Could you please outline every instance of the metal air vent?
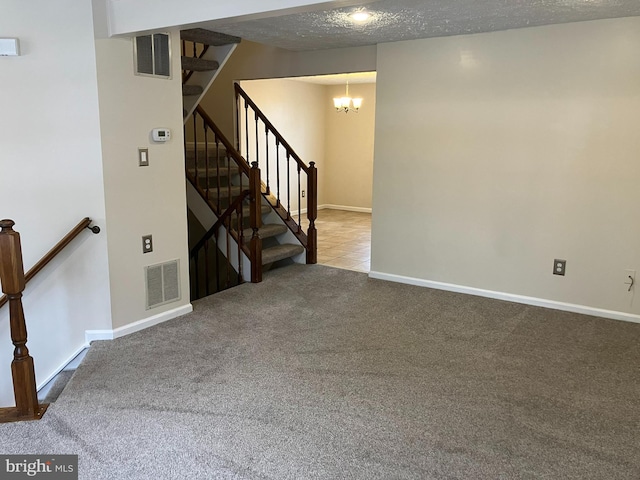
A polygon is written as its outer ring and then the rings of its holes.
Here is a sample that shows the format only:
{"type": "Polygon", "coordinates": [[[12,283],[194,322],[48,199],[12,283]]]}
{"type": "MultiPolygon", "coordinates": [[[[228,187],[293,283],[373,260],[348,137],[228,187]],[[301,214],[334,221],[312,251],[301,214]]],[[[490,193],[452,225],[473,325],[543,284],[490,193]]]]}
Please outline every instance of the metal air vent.
{"type": "Polygon", "coordinates": [[[146,309],[149,309],[181,299],[179,277],[179,259],[162,264],[154,265],[145,267],[146,297],[146,309]]]}

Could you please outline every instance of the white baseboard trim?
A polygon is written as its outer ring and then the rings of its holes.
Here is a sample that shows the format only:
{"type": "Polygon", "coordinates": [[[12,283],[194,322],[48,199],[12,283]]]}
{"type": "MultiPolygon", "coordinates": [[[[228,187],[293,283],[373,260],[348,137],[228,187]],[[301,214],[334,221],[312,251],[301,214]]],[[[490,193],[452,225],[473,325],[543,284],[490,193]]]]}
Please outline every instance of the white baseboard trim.
{"type": "Polygon", "coordinates": [[[89,345],[84,345],[72,354],[66,361],[62,362],[61,366],[59,367],[47,377],[44,380],[37,383],[36,390],[40,391],[46,386],[62,371],[80,355],[89,345]]]}
{"type": "Polygon", "coordinates": [[[131,334],[145,329],[164,322],[192,312],[193,308],[191,304],[186,305],[132,323],[112,330],[87,330],[85,333],[85,338],[87,345],[96,340],[111,340],[131,334]]]}
{"type": "Polygon", "coordinates": [[[365,213],[372,213],[372,208],[362,207],[346,206],[342,205],[326,204],[318,206],[318,210],[324,209],[328,209],[348,211],[358,212],[365,213]]]}
{"type": "Polygon", "coordinates": [[[375,271],[369,271],[369,277],[394,282],[460,293],[473,295],[523,304],[588,315],[635,323],[640,323],[640,315],[602,309],[575,304],[561,302],[539,298],[488,290],[465,286],[421,279],[375,271]]]}
{"type": "MultiPolygon", "coordinates": [[[[372,213],[372,208],[344,206],[329,204],[318,205],[317,210],[321,210],[328,209],[348,211],[358,212],[365,213],[372,213]]],[[[298,216],[298,211],[291,211],[291,216],[295,218],[298,216]]],[[[304,208],[300,211],[300,215],[306,214],[308,210],[304,208]]]]}

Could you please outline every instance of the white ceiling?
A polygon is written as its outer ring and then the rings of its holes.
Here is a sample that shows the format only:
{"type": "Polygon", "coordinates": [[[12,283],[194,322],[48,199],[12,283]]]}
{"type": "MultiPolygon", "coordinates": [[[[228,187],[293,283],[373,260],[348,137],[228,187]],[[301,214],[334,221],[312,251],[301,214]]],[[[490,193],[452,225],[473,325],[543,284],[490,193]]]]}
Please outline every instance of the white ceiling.
{"type": "Polygon", "coordinates": [[[344,7],[330,10],[314,11],[256,19],[218,20],[202,27],[261,43],[296,51],[350,47],[413,39],[487,32],[542,25],[632,16],[640,16],[640,0],[380,0],[366,1],[356,7],[344,7]],[[359,7],[364,7],[373,14],[372,20],[362,25],[354,24],[348,16],[359,7]]]}

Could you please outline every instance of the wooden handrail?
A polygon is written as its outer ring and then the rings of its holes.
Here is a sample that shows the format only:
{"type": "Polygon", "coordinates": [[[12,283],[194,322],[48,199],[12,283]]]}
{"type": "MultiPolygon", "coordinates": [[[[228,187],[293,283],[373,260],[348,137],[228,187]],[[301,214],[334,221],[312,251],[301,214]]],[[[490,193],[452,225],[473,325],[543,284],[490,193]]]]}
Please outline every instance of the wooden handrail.
{"type": "MultiPolygon", "coordinates": [[[[261,151],[264,153],[266,177],[262,185],[262,192],[274,210],[306,250],[306,262],[312,264],[317,263],[317,232],[315,224],[317,217],[317,170],[313,161],[307,166],[266,116],[238,83],[234,83],[236,106],[236,147],[247,161],[251,161],[250,152],[254,148],[255,160],[259,163],[261,151]],[[307,185],[307,218],[309,222],[306,235],[302,230],[301,205],[304,194],[302,190],[301,172],[306,173],[307,185]],[[297,175],[297,189],[298,205],[297,220],[292,214],[290,205],[292,196],[291,191],[292,184],[290,174],[297,175]],[[283,181],[287,189],[281,193],[281,173],[284,169],[283,181]],[[249,121],[250,116],[255,120],[255,126],[252,130],[249,121]],[[275,180],[269,172],[275,167],[275,180]],[[271,154],[276,157],[269,158],[271,147],[274,147],[271,154]],[[275,181],[276,186],[273,190],[270,184],[275,181]],[[284,149],[284,155],[280,156],[280,148],[284,149]],[[290,159],[295,161],[290,169],[290,159]],[[270,141],[269,135],[273,135],[273,142],[270,141]],[[262,151],[260,146],[262,142],[264,146],[262,151]],[[250,140],[250,134],[255,137],[250,140]],[[241,109],[244,108],[244,117],[241,109]]],[[[296,183],[294,179],[293,189],[296,183]]]]}
{"type": "MultiPolygon", "coordinates": [[[[25,274],[25,284],[27,283],[49,263],[74,239],[86,228],[90,229],[94,234],[98,234],[101,229],[97,226],[90,226],[92,220],[87,217],[80,222],[66,235],[25,274]]],[[[0,298],[0,308],[8,302],[8,297],[5,295],[0,298]]]]}
{"type": "Polygon", "coordinates": [[[8,300],[10,307],[10,329],[12,342],[14,346],[13,359],[11,366],[15,403],[15,407],[0,408],[0,423],[19,421],[36,420],[41,419],[49,404],[40,404],[37,395],[34,361],[30,355],[27,346],[27,330],[22,301],[23,292],[27,281],[39,272],[66,246],[85,228],[89,228],[95,233],[99,233],[99,227],[90,227],[91,219],[85,218],[57,244],[25,275],[23,267],[20,234],[13,230],[14,222],[8,219],[0,220],[0,281],[2,288],[2,292],[6,294],[0,301],[4,303],[8,300]]]}
{"type": "Polygon", "coordinates": [[[244,174],[248,176],[250,175],[250,168],[247,162],[232,144],[227,139],[210,117],[200,105],[197,105],[196,111],[201,117],[209,129],[211,129],[219,140],[224,146],[227,152],[234,160],[238,166],[242,169],[244,174]]]}
{"type": "Polygon", "coordinates": [[[190,257],[194,257],[198,251],[202,248],[209,239],[216,234],[216,233],[222,225],[226,224],[226,221],[250,193],[250,190],[245,190],[239,195],[218,219],[215,223],[206,233],[202,238],[190,251],[190,257]]]}
{"type": "MultiPolygon", "coordinates": [[[[237,242],[238,248],[249,258],[251,265],[251,282],[261,282],[262,274],[261,249],[262,243],[258,231],[261,225],[260,209],[262,194],[259,168],[256,163],[250,167],[247,161],[225,136],[201,106],[197,106],[193,114],[194,151],[193,176],[187,166],[187,178],[218,218],[216,223],[194,247],[190,252],[190,258],[195,259],[202,248],[207,246],[207,242],[223,224],[228,225],[227,234],[237,242]],[[236,231],[229,220],[231,214],[241,208],[243,202],[248,197],[250,201],[250,226],[252,230],[252,237],[249,246],[244,243],[242,224],[236,231]],[[202,188],[198,180],[200,164],[198,152],[199,148],[197,131],[198,115],[204,127],[204,171],[207,183],[202,188]],[[220,181],[220,169],[227,168],[226,176],[231,177],[229,168],[236,165],[239,182],[239,193],[232,193],[233,189],[238,187],[229,181],[223,186],[220,181]],[[227,166],[220,167],[220,148],[224,149],[227,166]],[[210,190],[215,188],[209,183],[214,179],[217,184],[216,195],[212,198],[210,190]],[[209,153],[215,153],[214,166],[211,167],[209,153]],[[246,177],[249,181],[249,189],[246,190],[242,180],[246,177]],[[213,133],[213,142],[209,143],[207,132],[213,133]],[[226,208],[221,205],[225,199],[229,202],[226,208]]],[[[187,158],[188,147],[185,125],[185,158],[187,158]]]]}
{"type": "Polygon", "coordinates": [[[288,150],[292,158],[296,161],[298,165],[304,172],[308,174],[309,168],[300,157],[288,143],[266,116],[251,99],[246,92],[242,89],[238,83],[234,83],[234,85],[236,96],[240,95],[254,111],[257,116],[262,120],[265,125],[271,132],[278,141],[278,143],[288,150]]]}

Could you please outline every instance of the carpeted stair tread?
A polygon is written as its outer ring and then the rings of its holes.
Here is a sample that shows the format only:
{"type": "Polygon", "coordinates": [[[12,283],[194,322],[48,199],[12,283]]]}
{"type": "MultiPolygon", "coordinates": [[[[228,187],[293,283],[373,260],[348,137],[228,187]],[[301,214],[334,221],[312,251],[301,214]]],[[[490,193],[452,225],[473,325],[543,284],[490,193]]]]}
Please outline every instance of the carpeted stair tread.
{"type": "MultiPolygon", "coordinates": [[[[245,184],[243,187],[232,185],[230,188],[226,186],[220,187],[220,196],[221,200],[224,199],[228,199],[229,195],[229,190],[230,190],[232,198],[238,197],[243,190],[248,190],[249,186],[245,184]]],[[[216,199],[218,198],[218,188],[209,188],[208,191],[209,198],[216,199]]]]}
{"type": "MultiPolygon", "coordinates": [[[[270,206],[268,204],[262,203],[261,206],[261,214],[264,215],[268,214],[271,210],[270,206]]],[[[249,205],[245,205],[244,207],[243,205],[243,214],[244,218],[249,218],[250,212],[250,207],[249,205]]]]}
{"type": "Polygon", "coordinates": [[[262,264],[265,265],[284,259],[292,257],[300,254],[304,252],[304,248],[300,245],[290,244],[283,244],[263,249],[262,256],[262,264]]]}
{"type": "Polygon", "coordinates": [[[192,57],[182,56],[182,69],[189,71],[204,71],[217,70],[219,67],[219,63],[216,61],[201,59],[192,57]]]}
{"type": "MultiPolygon", "coordinates": [[[[208,155],[210,166],[216,159],[216,152],[218,155],[218,163],[221,165],[227,165],[229,161],[226,155],[226,150],[223,145],[219,145],[217,149],[214,143],[210,147],[208,151],[208,155]]],[[[195,150],[188,150],[185,155],[185,160],[192,162],[196,160],[195,150]]],[[[197,158],[198,162],[202,162],[205,158],[205,149],[199,149],[198,151],[197,158]]],[[[232,159],[231,162],[237,170],[237,165],[232,159]]],[[[203,164],[199,163],[200,167],[203,164]]]]}
{"type": "Polygon", "coordinates": [[[241,38],[216,32],[200,28],[195,28],[193,29],[187,29],[180,32],[181,39],[193,42],[206,44],[212,46],[220,46],[229,44],[240,43],[241,38]]]}
{"type": "MultiPolygon", "coordinates": [[[[237,173],[238,168],[230,168],[226,166],[221,166],[217,167],[214,165],[210,165],[208,169],[204,167],[200,167],[197,169],[198,177],[206,177],[207,175],[210,177],[218,177],[216,176],[224,177],[229,176],[230,171],[232,174],[237,173]]],[[[191,168],[187,171],[192,175],[194,175],[196,170],[191,168]]]]}
{"type": "MultiPolygon", "coordinates": [[[[288,229],[286,225],[280,224],[264,224],[259,230],[259,235],[261,239],[269,238],[285,233],[288,229]]],[[[254,231],[250,228],[245,228],[243,234],[245,243],[249,243],[251,239],[254,231]]]]}
{"type": "Polygon", "coordinates": [[[201,95],[203,92],[203,87],[199,85],[183,85],[182,89],[183,93],[183,96],[192,96],[201,95]]]}
{"type": "MultiPolygon", "coordinates": [[[[243,207],[242,211],[243,217],[246,222],[248,222],[250,217],[250,205],[246,203],[243,207]]],[[[261,206],[261,214],[264,215],[268,214],[271,210],[271,209],[268,204],[262,203],[261,206]]],[[[238,222],[235,216],[232,216],[232,221],[234,225],[238,222]]]]}

